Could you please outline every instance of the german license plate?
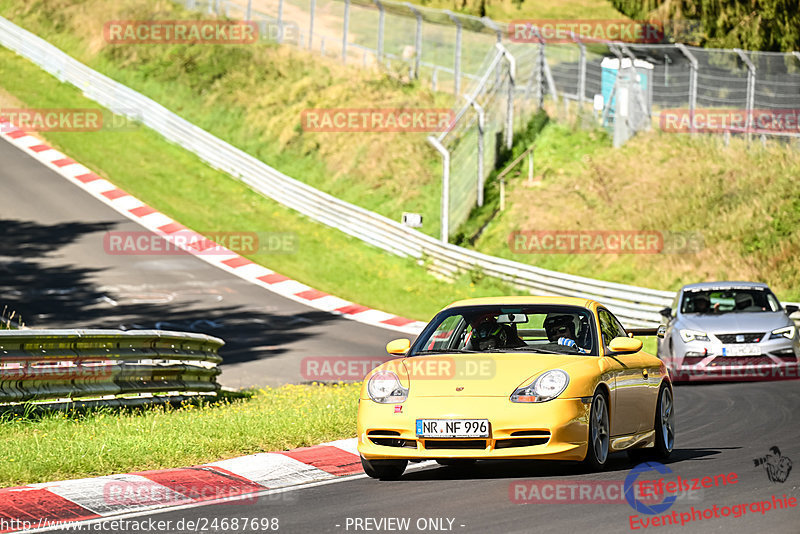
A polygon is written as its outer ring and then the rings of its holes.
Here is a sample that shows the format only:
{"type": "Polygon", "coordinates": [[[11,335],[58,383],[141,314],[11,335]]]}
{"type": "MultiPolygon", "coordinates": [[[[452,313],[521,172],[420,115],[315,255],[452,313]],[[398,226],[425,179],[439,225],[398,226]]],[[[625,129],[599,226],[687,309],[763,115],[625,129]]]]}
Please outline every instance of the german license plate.
{"type": "Polygon", "coordinates": [[[489,438],[489,422],[485,419],[416,419],[416,436],[426,438],[489,438]]]}
{"type": "Polygon", "coordinates": [[[754,344],[742,344],[740,345],[723,345],[722,352],[723,356],[756,356],[761,355],[761,350],[759,346],[754,344]]]}

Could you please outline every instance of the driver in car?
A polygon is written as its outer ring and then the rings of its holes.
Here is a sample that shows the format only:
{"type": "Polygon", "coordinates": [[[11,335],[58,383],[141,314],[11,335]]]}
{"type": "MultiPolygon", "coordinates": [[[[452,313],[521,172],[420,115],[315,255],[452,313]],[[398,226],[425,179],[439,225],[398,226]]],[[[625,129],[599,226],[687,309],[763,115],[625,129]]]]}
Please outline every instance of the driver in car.
{"type": "Polygon", "coordinates": [[[564,314],[549,314],[546,318],[543,325],[550,342],[560,345],[574,348],[580,353],[585,354],[590,352],[577,345],[574,321],[572,316],[564,314]]]}
{"type": "Polygon", "coordinates": [[[505,347],[508,340],[506,330],[496,320],[493,316],[488,316],[481,321],[474,329],[471,336],[471,342],[474,350],[487,350],[505,347]]]}

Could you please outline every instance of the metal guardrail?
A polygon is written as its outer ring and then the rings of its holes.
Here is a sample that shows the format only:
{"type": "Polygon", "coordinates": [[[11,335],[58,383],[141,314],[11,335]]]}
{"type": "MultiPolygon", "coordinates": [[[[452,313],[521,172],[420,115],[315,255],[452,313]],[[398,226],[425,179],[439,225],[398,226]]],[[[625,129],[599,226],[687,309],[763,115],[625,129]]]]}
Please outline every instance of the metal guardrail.
{"type": "Polygon", "coordinates": [[[569,296],[598,300],[606,305],[629,327],[651,327],[660,323],[659,309],[670,305],[676,293],[592,279],[553,271],[480,253],[443,242],[382,216],[329,195],[284,174],[185,120],[149,98],[91,69],[35,35],[0,17],[0,43],[32,61],[54,76],[83,90],[85,95],[114,112],[135,119],[197,155],[212,166],[242,181],[260,193],[318,222],[339,230],[362,241],[399,256],[413,257],[426,262],[429,270],[451,278],[461,273],[475,270],[537,294],[569,296]]]}
{"type": "Polygon", "coordinates": [[[116,400],[129,396],[139,398],[162,394],[178,396],[212,394],[221,389],[215,378],[220,372],[218,365],[223,359],[216,352],[225,343],[220,339],[202,334],[149,330],[124,331],[114,330],[0,330],[0,403],[13,403],[29,401],[80,399],[116,400]]]}

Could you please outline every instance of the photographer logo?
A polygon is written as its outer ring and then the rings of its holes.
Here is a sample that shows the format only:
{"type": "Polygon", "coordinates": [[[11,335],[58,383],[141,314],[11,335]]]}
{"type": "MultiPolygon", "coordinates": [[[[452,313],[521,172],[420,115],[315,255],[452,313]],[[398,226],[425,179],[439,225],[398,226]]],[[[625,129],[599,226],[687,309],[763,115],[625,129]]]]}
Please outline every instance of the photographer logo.
{"type": "Polygon", "coordinates": [[[788,477],[792,467],[792,462],[788,457],[782,456],[780,450],[777,446],[772,446],[767,455],[753,459],[754,467],[764,467],[767,473],[769,480],[774,483],[779,482],[784,483],[788,477]]]}

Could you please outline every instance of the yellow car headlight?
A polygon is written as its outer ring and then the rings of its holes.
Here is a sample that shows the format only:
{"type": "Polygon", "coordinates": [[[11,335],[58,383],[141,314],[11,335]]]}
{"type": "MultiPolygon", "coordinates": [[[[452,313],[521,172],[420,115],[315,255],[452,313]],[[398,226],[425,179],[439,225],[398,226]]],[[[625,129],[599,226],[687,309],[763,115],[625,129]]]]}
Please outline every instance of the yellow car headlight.
{"type": "Polygon", "coordinates": [[[509,399],[513,402],[545,402],[553,399],[559,396],[566,388],[569,382],[569,376],[565,371],[558,369],[545,372],[538,377],[530,384],[516,389],[509,399]]]}
{"type": "Polygon", "coordinates": [[[367,391],[371,399],[378,403],[402,403],[408,398],[408,389],[403,387],[397,375],[391,371],[378,371],[370,377],[367,386],[367,391]]]}

